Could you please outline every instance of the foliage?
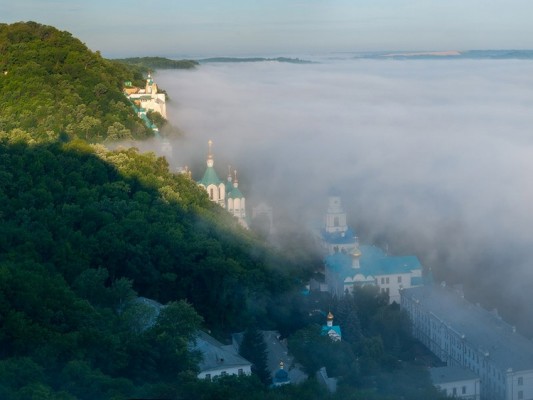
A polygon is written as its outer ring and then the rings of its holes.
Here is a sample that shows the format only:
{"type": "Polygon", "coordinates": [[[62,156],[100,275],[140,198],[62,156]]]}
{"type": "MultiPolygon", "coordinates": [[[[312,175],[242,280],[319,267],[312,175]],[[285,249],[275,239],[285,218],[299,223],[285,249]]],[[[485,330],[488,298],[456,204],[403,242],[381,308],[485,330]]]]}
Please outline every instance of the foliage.
{"type": "MultiPolygon", "coordinates": [[[[100,145],[90,146],[81,141],[30,146],[24,143],[24,134],[15,139],[4,133],[0,151],[0,358],[17,362],[24,357],[34,365],[34,379],[29,381],[43,386],[38,390],[69,393],[77,398],[110,398],[112,392],[132,396],[145,390],[152,394],[156,384],[163,393],[175,390],[177,372],[195,370],[195,359],[186,346],[202,316],[208,326],[216,332],[226,332],[240,328],[240,321],[249,320],[251,311],[268,320],[259,310],[245,308],[255,300],[268,302],[270,297],[291,287],[292,278],[277,265],[289,266],[245,232],[232,217],[209,201],[205,192],[185,176],[170,174],[165,159],[131,149],[109,152],[100,145]],[[166,308],[153,328],[148,329],[138,322],[151,320],[146,311],[130,304],[138,294],[164,302],[186,299],[166,308]]],[[[28,383],[2,377],[0,368],[0,390],[17,397],[28,383]]]]}
{"type": "Polygon", "coordinates": [[[410,334],[409,320],[396,303],[389,305],[387,296],[374,286],[355,287],[354,294],[347,294],[339,299],[312,294],[308,296],[309,321],[315,321],[320,324],[311,324],[289,336],[288,340],[290,352],[309,375],[313,376],[318,369],[325,367],[329,376],[339,378],[338,391],[333,397],[340,399],[374,399],[378,400],[402,398],[425,399],[441,399],[440,395],[431,384],[427,371],[410,362],[415,354],[415,343],[410,334]],[[315,311],[322,309],[331,309],[335,317],[334,324],[340,325],[342,333],[342,341],[334,342],[324,334],[320,325],[326,323],[326,313],[315,311]]]}
{"type": "Polygon", "coordinates": [[[11,132],[19,129],[28,133],[32,140],[40,142],[58,139],[61,135],[73,138],[82,138],[90,142],[103,141],[107,136],[108,131],[119,124],[125,137],[142,138],[151,136],[152,132],[138,119],[122,93],[122,85],[125,80],[136,81],[142,79],[142,75],[122,64],[106,60],[97,52],[92,52],[80,41],[72,37],[70,33],[33,22],[0,25],[0,104],[0,131],[11,132]]]}
{"type": "Polygon", "coordinates": [[[265,384],[271,383],[271,377],[267,365],[267,347],[263,335],[253,323],[245,330],[239,350],[240,355],[252,363],[252,372],[257,375],[260,380],[265,384]]]}
{"type": "Polygon", "coordinates": [[[350,365],[355,359],[350,347],[346,342],[340,341],[332,341],[329,336],[322,334],[320,325],[311,325],[297,332],[289,338],[289,349],[299,363],[301,363],[305,371],[308,375],[313,376],[322,367],[326,367],[330,375],[337,376],[346,374],[350,365]]]}

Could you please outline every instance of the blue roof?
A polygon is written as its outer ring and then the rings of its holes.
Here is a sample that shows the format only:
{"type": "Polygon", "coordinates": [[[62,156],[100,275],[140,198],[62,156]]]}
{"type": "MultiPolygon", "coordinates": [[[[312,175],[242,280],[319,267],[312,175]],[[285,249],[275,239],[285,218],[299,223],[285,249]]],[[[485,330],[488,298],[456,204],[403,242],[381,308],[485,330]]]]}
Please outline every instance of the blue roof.
{"type": "Polygon", "coordinates": [[[344,232],[327,232],[324,230],[322,230],[322,234],[323,240],[330,244],[345,244],[356,243],[355,233],[350,227],[344,232]]]}
{"type": "MultiPolygon", "coordinates": [[[[407,273],[422,268],[421,264],[416,256],[388,256],[379,248],[375,246],[362,245],[360,247],[361,255],[359,261],[360,267],[357,271],[366,276],[373,276],[397,274],[407,273]]],[[[326,257],[325,263],[328,268],[337,273],[343,278],[354,275],[354,270],[352,267],[352,257],[344,252],[338,252],[326,257]]]]}
{"type": "Polygon", "coordinates": [[[323,325],[322,327],[321,334],[324,335],[328,335],[329,331],[333,330],[339,337],[342,337],[341,329],[339,325],[334,325],[330,327],[326,325],[323,325]]]}
{"type": "Polygon", "coordinates": [[[288,373],[285,369],[281,369],[281,367],[275,374],[273,379],[274,383],[282,383],[287,382],[289,381],[289,377],[288,373]]]}

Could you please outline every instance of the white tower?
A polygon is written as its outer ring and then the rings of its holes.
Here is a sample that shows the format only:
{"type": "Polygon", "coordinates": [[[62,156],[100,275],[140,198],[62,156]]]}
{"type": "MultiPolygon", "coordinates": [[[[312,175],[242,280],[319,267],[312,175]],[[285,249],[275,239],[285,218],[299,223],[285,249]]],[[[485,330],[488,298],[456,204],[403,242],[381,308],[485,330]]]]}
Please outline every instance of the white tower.
{"type": "Polygon", "coordinates": [[[346,220],[346,214],[343,209],[341,203],[340,196],[336,195],[330,195],[328,201],[328,205],[327,212],[325,218],[325,231],[328,233],[337,233],[343,236],[345,235],[349,228],[348,228],[346,220]]]}
{"type": "Polygon", "coordinates": [[[328,205],[324,221],[324,225],[322,235],[324,246],[328,254],[333,254],[337,252],[344,252],[348,254],[352,257],[352,268],[359,268],[359,259],[361,255],[359,248],[358,241],[352,229],[347,224],[347,216],[342,206],[340,196],[336,194],[330,194],[328,201],[328,205]]]}

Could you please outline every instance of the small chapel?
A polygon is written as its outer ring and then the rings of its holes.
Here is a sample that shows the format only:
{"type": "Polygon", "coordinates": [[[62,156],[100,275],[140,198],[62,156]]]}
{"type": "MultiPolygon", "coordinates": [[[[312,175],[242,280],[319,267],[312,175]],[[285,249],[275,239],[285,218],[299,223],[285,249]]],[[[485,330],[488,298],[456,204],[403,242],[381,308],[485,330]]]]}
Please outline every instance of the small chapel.
{"type": "Polygon", "coordinates": [[[245,198],[240,190],[236,170],[231,171],[231,168],[228,168],[228,175],[226,181],[220,179],[214,167],[214,159],[212,149],[213,142],[209,139],[208,144],[207,167],[202,178],[197,183],[207,191],[210,200],[218,204],[225,209],[236,218],[243,227],[249,229],[246,212],[246,203],[245,198]]]}

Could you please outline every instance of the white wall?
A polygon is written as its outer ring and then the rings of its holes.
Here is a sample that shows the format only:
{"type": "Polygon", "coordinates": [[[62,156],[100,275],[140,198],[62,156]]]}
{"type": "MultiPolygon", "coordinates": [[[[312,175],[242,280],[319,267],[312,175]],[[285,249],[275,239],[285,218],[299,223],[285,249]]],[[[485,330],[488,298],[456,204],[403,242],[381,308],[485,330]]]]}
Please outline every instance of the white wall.
{"type": "Polygon", "coordinates": [[[445,383],[440,384],[435,386],[444,391],[447,396],[467,400],[480,400],[480,379],[470,379],[472,380],[467,380],[445,383]]]}

